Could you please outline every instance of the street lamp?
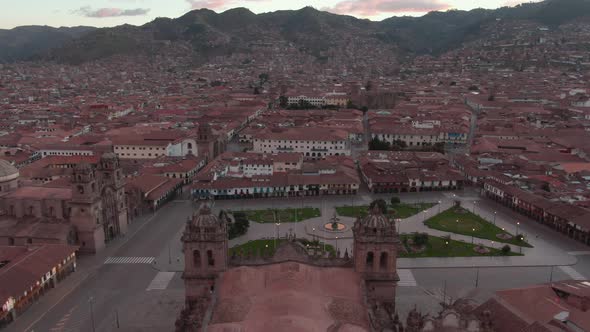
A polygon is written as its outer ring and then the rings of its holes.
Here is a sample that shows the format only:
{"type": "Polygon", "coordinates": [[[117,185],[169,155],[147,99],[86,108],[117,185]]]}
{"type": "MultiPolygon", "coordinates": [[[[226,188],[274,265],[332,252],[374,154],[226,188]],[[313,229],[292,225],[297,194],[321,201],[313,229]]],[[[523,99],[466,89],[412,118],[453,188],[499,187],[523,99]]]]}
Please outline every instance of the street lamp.
{"type": "Polygon", "coordinates": [[[498,212],[494,211],[494,215],[493,220],[494,225],[496,225],[496,217],[497,213],[498,212]]]}
{"type": "Polygon", "coordinates": [[[473,214],[475,214],[476,205],[476,201],[474,201],[473,204],[473,214]]]}
{"type": "Polygon", "coordinates": [[[276,222],[278,223],[275,223],[277,231],[277,232],[274,243],[274,248],[276,251],[277,243],[277,239],[279,236],[279,230],[280,222],[276,222]]]}
{"type": "Polygon", "coordinates": [[[438,214],[442,213],[441,212],[441,205],[442,203],[440,199],[438,202],[438,214]]]}
{"type": "Polygon", "coordinates": [[[336,241],[336,256],[339,257],[338,244],[338,236],[335,237],[336,241]]]}
{"type": "Polygon", "coordinates": [[[517,222],[516,233],[517,237],[519,234],[519,224],[521,223],[517,222]]]}
{"type": "Polygon", "coordinates": [[[88,300],[90,308],[91,321],[92,331],[95,332],[95,326],[93,310],[93,305],[94,299],[91,295],[88,300]]]}
{"type": "Polygon", "coordinates": [[[312,229],[313,233],[312,234],[312,240],[315,241],[315,230],[316,230],[314,226],[312,229]]]}
{"type": "Polygon", "coordinates": [[[473,228],[472,231],[473,231],[472,236],[472,245],[474,242],[474,236],[475,228],[473,228]]]}

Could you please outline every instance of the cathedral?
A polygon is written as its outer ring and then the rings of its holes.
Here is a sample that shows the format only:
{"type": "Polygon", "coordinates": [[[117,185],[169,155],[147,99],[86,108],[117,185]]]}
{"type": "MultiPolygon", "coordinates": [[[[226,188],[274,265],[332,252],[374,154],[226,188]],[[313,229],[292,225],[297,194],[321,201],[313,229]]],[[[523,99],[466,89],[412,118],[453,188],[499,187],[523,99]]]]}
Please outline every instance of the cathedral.
{"type": "Polygon", "coordinates": [[[69,180],[37,186],[30,185],[11,188],[0,195],[0,245],[20,245],[50,243],[70,244],[79,246],[79,251],[91,253],[99,251],[113,238],[126,233],[128,223],[126,201],[124,187],[124,178],[118,157],[113,153],[104,153],[96,167],[84,163],[76,165],[69,180]]]}

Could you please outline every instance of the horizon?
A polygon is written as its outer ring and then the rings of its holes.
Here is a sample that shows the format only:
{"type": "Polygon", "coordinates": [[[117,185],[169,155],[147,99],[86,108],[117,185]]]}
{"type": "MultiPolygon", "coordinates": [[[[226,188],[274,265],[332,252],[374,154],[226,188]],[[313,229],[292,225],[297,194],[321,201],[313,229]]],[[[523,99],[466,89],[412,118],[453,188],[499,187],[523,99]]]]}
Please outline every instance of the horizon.
{"type": "Polygon", "coordinates": [[[77,1],[78,5],[71,5],[67,0],[58,0],[38,5],[31,5],[37,0],[23,0],[0,13],[0,29],[8,30],[24,26],[48,26],[53,28],[87,26],[100,28],[117,26],[126,24],[140,26],[159,18],[178,18],[193,10],[208,9],[219,14],[232,9],[245,8],[256,14],[261,14],[287,10],[295,11],[307,7],[335,14],[351,16],[376,22],[389,18],[409,16],[420,17],[432,12],[444,12],[452,10],[495,9],[508,6],[512,7],[523,3],[540,2],[538,1],[502,0],[469,1],[465,0],[331,0],[327,1],[315,0],[274,1],[264,0],[173,0],[166,3],[159,0],[104,0],[97,4],[92,3],[87,0],[77,1]]]}

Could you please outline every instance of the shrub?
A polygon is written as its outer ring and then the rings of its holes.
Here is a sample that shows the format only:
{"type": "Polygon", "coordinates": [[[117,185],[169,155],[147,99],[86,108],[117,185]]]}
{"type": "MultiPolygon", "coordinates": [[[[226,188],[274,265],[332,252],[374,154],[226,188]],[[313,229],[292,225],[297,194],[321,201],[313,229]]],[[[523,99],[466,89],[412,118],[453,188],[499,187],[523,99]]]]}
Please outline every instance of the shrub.
{"type": "Polygon", "coordinates": [[[521,242],[524,241],[524,235],[522,234],[517,234],[515,237],[517,241],[521,242]]]}
{"type": "Polygon", "coordinates": [[[419,246],[423,246],[427,244],[429,239],[429,237],[427,233],[421,233],[415,232],[417,233],[413,233],[413,241],[415,245],[419,246]]]}
{"type": "Polygon", "coordinates": [[[387,212],[387,203],[382,199],[377,199],[370,204],[369,209],[370,210],[371,210],[377,205],[383,214],[386,214],[387,212]]]}
{"type": "Polygon", "coordinates": [[[395,205],[400,203],[401,201],[399,197],[392,197],[390,201],[391,203],[391,205],[395,205]]]}
{"type": "Polygon", "coordinates": [[[508,245],[504,245],[501,249],[501,250],[504,255],[508,255],[511,251],[511,247],[508,245]]]}

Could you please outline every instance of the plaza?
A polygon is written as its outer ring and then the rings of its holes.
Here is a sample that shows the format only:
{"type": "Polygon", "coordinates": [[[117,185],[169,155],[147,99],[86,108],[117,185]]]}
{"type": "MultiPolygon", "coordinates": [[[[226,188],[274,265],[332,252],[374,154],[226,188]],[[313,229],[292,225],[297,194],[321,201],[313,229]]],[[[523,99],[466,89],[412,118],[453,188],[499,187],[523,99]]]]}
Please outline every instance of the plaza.
{"type": "MultiPolygon", "coordinates": [[[[180,199],[171,202],[152,215],[145,216],[132,225],[126,238],[118,239],[101,255],[81,258],[77,274],[65,281],[63,286],[50,293],[9,327],[8,331],[42,331],[60,327],[63,331],[80,329],[91,330],[93,318],[96,331],[111,331],[117,326],[153,331],[172,329],[175,315],[183,306],[184,292],[181,276],[184,266],[180,237],[186,221],[196,207],[192,201],[180,199]],[[162,307],[157,313],[151,309],[156,304],[162,307]]],[[[496,290],[558,280],[587,278],[590,274],[590,253],[587,248],[553,231],[526,219],[510,210],[480,196],[476,191],[466,190],[454,192],[406,193],[397,195],[404,204],[435,203],[430,208],[416,215],[397,221],[398,231],[403,235],[421,231],[443,239],[449,232],[431,229],[424,225],[424,221],[453,206],[455,200],[460,200],[463,207],[473,212],[475,202],[475,213],[488,221],[505,228],[515,234],[515,221],[521,222],[519,230],[533,247],[512,246],[512,253],[522,252],[523,256],[493,256],[398,258],[398,270],[401,279],[398,285],[397,308],[404,315],[416,305],[426,311],[437,311],[443,298],[447,300],[468,297],[478,300],[485,300],[496,290]]],[[[341,253],[352,250],[352,235],[350,230],[355,218],[336,215],[336,207],[351,204],[350,197],[313,198],[253,199],[214,202],[213,209],[215,214],[221,210],[256,210],[298,208],[318,208],[322,215],[299,222],[263,223],[251,222],[248,233],[229,242],[230,248],[263,238],[269,246],[277,239],[291,235],[325,243],[341,253]],[[341,232],[329,232],[323,227],[335,217],[347,228],[341,232]]],[[[358,194],[354,201],[355,206],[368,205],[378,197],[388,201],[391,195],[358,194]]],[[[501,245],[485,239],[474,239],[475,243],[498,249],[501,245]]],[[[471,244],[471,237],[450,233],[452,240],[471,244]]]]}

